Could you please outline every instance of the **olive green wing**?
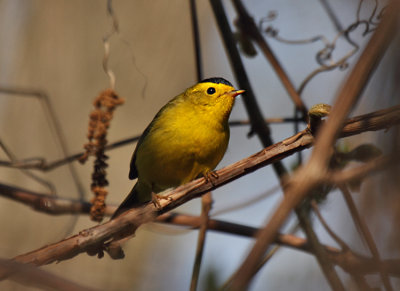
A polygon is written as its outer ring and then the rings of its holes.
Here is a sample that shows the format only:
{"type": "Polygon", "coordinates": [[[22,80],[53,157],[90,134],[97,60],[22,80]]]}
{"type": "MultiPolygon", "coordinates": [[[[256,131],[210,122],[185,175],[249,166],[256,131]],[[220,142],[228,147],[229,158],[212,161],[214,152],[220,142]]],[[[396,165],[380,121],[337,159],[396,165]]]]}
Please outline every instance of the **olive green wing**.
{"type": "Polygon", "coordinates": [[[180,95],[179,95],[173,99],[161,108],[151,122],[144,131],[141,136],[137,144],[134,152],[131,159],[130,166],[129,179],[133,180],[134,179],[138,178],[138,171],[136,167],[136,154],[138,149],[147,136],[151,130],[154,124],[162,113],[167,109],[168,109],[174,106],[180,99],[180,95]]]}

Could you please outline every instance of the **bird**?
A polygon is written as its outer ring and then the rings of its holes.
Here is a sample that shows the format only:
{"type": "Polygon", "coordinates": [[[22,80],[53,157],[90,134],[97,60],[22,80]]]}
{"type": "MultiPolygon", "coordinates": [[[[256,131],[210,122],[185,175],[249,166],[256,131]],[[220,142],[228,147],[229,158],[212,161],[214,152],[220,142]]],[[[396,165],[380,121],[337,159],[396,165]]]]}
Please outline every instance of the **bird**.
{"type": "Polygon", "coordinates": [[[138,179],[131,191],[114,213],[111,219],[114,219],[129,209],[138,207],[150,201],[157,202],[159,198],[156,194],[169,188],[176,187],[202,176],[209,180],[216,175],[211,174],[226,152],[230,135],[228,120],[237,95],[243,94],[245,90],[236,90],[230,82],[220,77],[214,77],[205,79],[196,84],[174,98],[161,108],[149,125],[145,129],[138,142],[131,158],[130,166],[129,179],[138,179]]]}

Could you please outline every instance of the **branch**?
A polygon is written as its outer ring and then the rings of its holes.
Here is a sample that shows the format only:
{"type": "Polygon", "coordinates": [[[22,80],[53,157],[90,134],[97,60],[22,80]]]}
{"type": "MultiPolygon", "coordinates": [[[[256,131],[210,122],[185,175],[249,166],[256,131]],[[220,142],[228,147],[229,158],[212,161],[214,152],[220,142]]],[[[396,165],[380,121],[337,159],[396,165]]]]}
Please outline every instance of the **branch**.
{"type": "Polygon", "coordinates": [[[361,236],[367,244],[368,247],[372,255],[376,265],[378,266],[380,273],[381,279],[386,290],[389,291],[393,290],[387,273],[380,266],[381,260],[379,252],[375,242],[371,233],[368,228],[367,224],[360,216],[356,206],[353,199],[352,200],[351,194],[345,185],[339,186],[339,187],[343,195],[353,220],[358,229],[361,236]]]}

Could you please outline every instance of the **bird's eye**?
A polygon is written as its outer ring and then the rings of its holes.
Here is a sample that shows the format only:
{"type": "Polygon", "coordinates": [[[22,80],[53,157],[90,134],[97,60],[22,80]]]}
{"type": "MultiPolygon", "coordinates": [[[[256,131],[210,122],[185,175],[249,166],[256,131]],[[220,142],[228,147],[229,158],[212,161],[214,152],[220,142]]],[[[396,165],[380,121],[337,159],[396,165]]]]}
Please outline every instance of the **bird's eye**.
{"type": "Polygon", "coordinates": [[[216,91],[214,87],[209,87],[207,90],[207,94],[211,95],[215,93],[216,91]]]}

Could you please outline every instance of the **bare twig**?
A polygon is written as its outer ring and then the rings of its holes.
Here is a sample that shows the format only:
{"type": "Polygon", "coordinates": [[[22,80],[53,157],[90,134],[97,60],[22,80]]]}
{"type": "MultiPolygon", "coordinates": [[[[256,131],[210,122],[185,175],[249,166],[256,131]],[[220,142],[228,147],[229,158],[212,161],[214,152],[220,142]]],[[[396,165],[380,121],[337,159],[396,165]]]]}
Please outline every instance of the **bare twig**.
{"type": "Polygon", "coordinates": [[[258,202],[274,194],[281,188],[278,184],[260,195],[258,195],[255,197],[250,197],[246,196],[245,200],[239,202],[239,203],[232,205],[224,205],[224,208],[219,210],[213,211],[211,215],[213,217],[226,213],[234,211],[245,208],[258,202]]]}
{"type": "Polygon", "coordinates": [[[334,12],[332,8],[328,2],[328,0],[320,0],[321,3],[325,9],[327,13],[334,25],[337,31],[341,31],[343,30],[342,26],[339,21],[339,20],[334,12]]]}
{"type": "Polygon", "coordinates": [[[317,215],[318,219],[321,223],[325,229],[329,234],[338,244],[342,249],[342,250],[346,251],[350,249],[348,245],[330,228],[328,224],[323,217],[320,212],[319,209],[317,202],[314,200],[312,200],[311,203],[312,208],[316,215],[317,215]]]}
{"type": "MultiPolygon", "coordinates": [[[[44,186],[49,190],[51,194],[55,195],[56,193],[56,189],[53,183],[42,178],[30,171],[25,169],[21,169],[22,173],[31,178],[40,184],[44,186]]],[[[6,146],[4,142],[0,139],[0,147],[6,155],[10,161],[10,164],[14,164],[19,162],[16,156],[8,146],[6,146]]]]}
{"type": "Polygon", "coordinates": [[[308,216],[305,212],[304,208],[296,207],[295,211],[299,220],[299,223],[306,235],[311,248],[318,262],[320,267],[328,282],[332,290],[345,290],[345,289],[334,267],[334,263],[330,259],[328,254],[323,246],[320,242],[311,224],[310,220],[308,216]]]}
{"type": "MultiPolygon", "coordinates": [[[[8,185],[0,184],[0,195],[8,198],[22,203],[29,206],[38,211],[53,215],[72,214],[89,214],[91,205],[91,203],[73,199],[62,198],[44,194],[8,185]]],[[[107,206],[106,210],[106,214],[111,215],[116,209],[116,207],[111,207],[107,206]]]]}
{"type": "MultiPolygon", "coordinates": [[[[69,152],[66,145],[66,139],[63,133],[62,128],[50,100],[49,96],[44,92],[39,90],[31,89],[26,89],[4,86],[0,86],[0,92],[6,94],[27,97],[34,97],[38,99],[42,106],[51,129],[57,138],[57,140],[59,143],[63,156],[67,157],[69,156],[69,152]]],[[[73,165],[68,165],[69,170],[76,186],[78,191],[79,198],[82,199],[85,195],[85,191],[80,181],[76,171],[73,165]]],[[[24,169],[30,169],[28,167],[24,169]]]]}

